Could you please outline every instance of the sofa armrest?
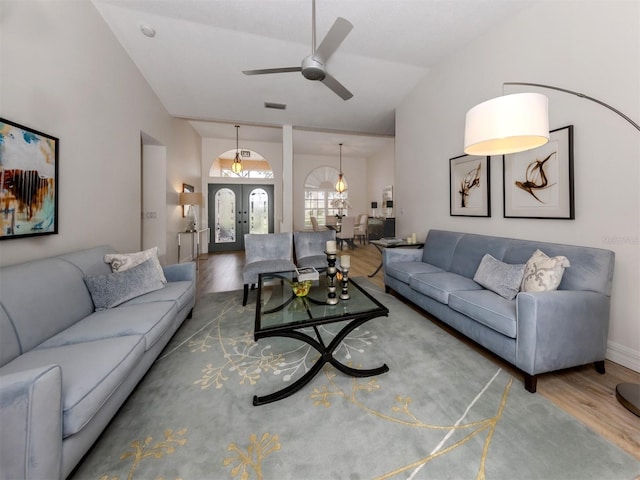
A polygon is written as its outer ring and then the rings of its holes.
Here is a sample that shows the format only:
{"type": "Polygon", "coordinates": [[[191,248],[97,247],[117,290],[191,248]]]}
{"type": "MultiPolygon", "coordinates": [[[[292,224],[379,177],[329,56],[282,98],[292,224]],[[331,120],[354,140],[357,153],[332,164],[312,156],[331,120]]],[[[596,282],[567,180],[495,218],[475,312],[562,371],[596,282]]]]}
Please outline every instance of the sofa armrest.
{"type": "Polygon", "coordinates": [[[195,262],[184,262],[186,263],[175,264],[164,266],[163,269],[168,282],[185,281],[196,281],[196,266],[195,262]]]}
{"type": "Polygon", "coordinates": [[[394,248],[383,248],[382,253],[383,265],[389,265],[396,262],[401,262],[422,261],[422,259],[424,252],[422,249],[394,248]]]}
{"type": "Polygon", "coordinates": [[[532,375],[604,360],[607,346],[609,322],[610,297],[596,292],[559,290],[548,292],[521,292],[516,296],[517,318],[517,329],[516,366],[525,372],[532,375]]]}
{"type": "Polygon", "coordinates": [[[61,368],[56,365],[48,366],[0,376],[0,479],[59,479],[62,475],[62,378],[61,368]]]}

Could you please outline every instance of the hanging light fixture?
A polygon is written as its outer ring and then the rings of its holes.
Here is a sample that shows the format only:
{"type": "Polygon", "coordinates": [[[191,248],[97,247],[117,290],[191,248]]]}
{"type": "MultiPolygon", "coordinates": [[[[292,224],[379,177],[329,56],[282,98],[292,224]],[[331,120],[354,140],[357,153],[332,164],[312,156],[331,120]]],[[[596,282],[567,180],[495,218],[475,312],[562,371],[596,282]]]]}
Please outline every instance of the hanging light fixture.
{"type": "Polygon", "coordinates": [[[237,174],[241,173],[243,169],[240,157],[239,143],[238,138],[238,134],[240,126],[239,125],[235,125],[236,131],[236,152],[234,160],[231,168],[232,172],[237,174]]]}
{"type": "Polygon", "coordinates": [[[335,187],[338,193],[342,193],[348,189],[347,184],[342,171],[342,143],[339,144],[340,148],[340,168],[339,173],[338,180],[335,187]]]}

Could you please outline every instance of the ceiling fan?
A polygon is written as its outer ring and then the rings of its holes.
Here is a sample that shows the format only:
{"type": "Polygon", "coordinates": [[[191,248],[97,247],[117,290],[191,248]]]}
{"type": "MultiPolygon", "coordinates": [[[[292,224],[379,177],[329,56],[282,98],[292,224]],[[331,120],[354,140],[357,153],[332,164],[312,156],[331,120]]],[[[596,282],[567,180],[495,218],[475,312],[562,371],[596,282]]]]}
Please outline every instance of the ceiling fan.
{"type": "Polygon", "coordinates": [[[347,20],[339,16],[316,50],[316,27],[315,0],[312,0],[312,54],[306,57],[302,61],[301,66],[251,70],[241,72],[246,75],[256,75],[291,72],[301,72],[304,77],[309,80],[321,81],[325,85],[344,100],[349,99],[354,95],[325,70],[325,64],[334,53],[352,29],[353,25],[347,20]]]}

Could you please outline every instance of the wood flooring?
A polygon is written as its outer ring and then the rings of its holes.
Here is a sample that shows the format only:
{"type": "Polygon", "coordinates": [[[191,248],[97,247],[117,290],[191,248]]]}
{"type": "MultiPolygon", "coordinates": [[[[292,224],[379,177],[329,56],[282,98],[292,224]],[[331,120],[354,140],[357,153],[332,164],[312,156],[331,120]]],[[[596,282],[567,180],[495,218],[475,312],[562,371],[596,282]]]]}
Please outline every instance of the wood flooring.
{"type": "MultiPolygon", "coordinates": [[[[592,365],[574,368],[542,375],[538,378],[537,393],[548,399],[591,429],[626,451],[640,461],[640,419],[621,405],[615,397],[615,386],[620,383],[640,383],[640,373],[607,360],[605,375],[598,374],[592,365]]],[[[202,255],[198,261],[198,295],[214,292],[238,290],[243,289],[242,272],[244,264],[244,252],[215,253],[202,255]]],[[[381,255],[373,245],[360,245],[355,249],[342,252],[351,256],[351,264],[350,277],[364,276],[372,273],[380,263],[381,255]]],[[[522,379],[522,374],[501,359],[422,311],[418,308],[409,304],[426,318],[511,372],[517,378],[522,379]]],[[[384,289],[382,270],[369,280],[384,289]]],[[[255,300],[255,292],[250,292],[249,301],[255,300]]]]}

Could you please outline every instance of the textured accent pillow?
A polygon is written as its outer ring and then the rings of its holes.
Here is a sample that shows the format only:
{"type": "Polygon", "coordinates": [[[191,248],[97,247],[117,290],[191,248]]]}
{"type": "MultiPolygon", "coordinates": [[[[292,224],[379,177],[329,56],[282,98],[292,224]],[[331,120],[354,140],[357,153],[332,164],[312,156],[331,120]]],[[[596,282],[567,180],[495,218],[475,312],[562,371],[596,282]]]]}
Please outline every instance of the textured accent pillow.
{"type": "Polygon", "coordinates": [[[124,254],[106,254],[103,260],[107,263],[110,263],[113,272],[118,272],[125,271],[150,259],[154,260],[154,265],[158,272],[163,285],[167,283],[163,270],[158,258],[158,246],[140,252],[124,254]]]}
{"type": "Polygon", "coordinates": [[[140,264],[125,271],[102,275],[88,276],[84,278],[85,283],[91,295],[96,311],[115,307],[126,301],[149,292],[161,289],[164,285],[159,277],[153,260],[150,259],[140,264]]]}
{"type": "Polygon", "coordinates": [[[549,257],[543,252],[538,249],[527,262],[523,279],[522,281],[521,290],[527,292],[536,292],[556,290],[560,284],[564,273],[564,269],[570,267],[570,261],[564,256],[549,257]]]}
{"type": "Polygon", "coordinates": [[[473,279],[475,282],[505,298],[511,300],[517,295],[522,281],[525,268],[525,264],[507,264],[496,259],[489,254],[485,254],[480,263],[473,279]]]}

